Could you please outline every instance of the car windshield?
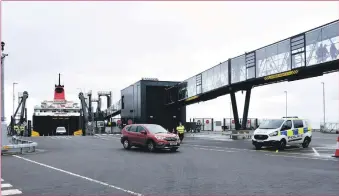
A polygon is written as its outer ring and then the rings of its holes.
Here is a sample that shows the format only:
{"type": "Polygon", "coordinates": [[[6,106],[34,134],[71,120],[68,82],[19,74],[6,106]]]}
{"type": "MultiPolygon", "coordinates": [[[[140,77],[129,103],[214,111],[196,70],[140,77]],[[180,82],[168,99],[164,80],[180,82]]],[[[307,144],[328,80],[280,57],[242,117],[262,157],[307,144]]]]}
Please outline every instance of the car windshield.
{"type": "Polygon", "coordinates": [[[65,130],[65,128],[63,127],[58,127],[57,130],[65,130]]]}
{"type": "Polygon", "coordinates": [[[168,131],[161,126],[160,125],[152,124],[146,124],[148,125],[144,125],[148,130],[150,132],[154,134],[161,133],[168,133],[168,131]]]}
{"type": "Polygon", "coordinates": [[[285,120],[279,119],[273,119],[269,120],[266,120],[261,123],[259,127],[259,129],[276,129],[280,127],[284,121],[285,120]]]}

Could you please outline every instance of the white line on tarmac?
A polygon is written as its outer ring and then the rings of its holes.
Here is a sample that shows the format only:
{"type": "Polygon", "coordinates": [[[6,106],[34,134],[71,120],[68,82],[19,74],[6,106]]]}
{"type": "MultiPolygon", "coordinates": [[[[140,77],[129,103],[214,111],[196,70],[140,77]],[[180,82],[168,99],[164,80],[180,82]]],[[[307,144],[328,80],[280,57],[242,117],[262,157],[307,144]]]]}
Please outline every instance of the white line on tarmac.
{"type": "MultiPolygon", "coordinates": [[[[185,144],[185,146],[195,147],[209,149],[215,149],[215,151],[221,151],[219,150],[216,149],[232,150],[235,150],[229,152],[244,151],[267,153],[268,152],[275,153],[275,151],[268,151],[264,149],[261,150],[249,149],[234,148],[224,147],[211,146],[195,145],[185,144]]],[[[280,151],[277,153],[284,154],[301,155],[305,156],[312,155],[313,155],[313,152],[305,152],[307,151],[301,152],[292,152],[289,150],[285,151],[280,151]]],[[[220,150],[222,151],[224,150],[220,150]]]]}
{"type": "Polygon", "coordinates": [[[2,196],[13,195],[22,194],[22,192],[20,190],[16,189],[11,189],[9,190],[2,190],[1,193],[2,196]]]}
{"type": "Polygon", "coordinates": [[[316,156],[320,156],[320,155],[315,148],[312,148],[312,149],[314,152],[316,156]]]}
{"type": "Polygon", "coordinates": [[[73,176],[84,179],[88,181],[92,182],[105,186],[118,190],[137,196],[143,196],[142,194],[138,193],[125,189],[100,181],[87,177],[64,170],[58,168],[45,164],[28,159],[20,156],[14,155],[12,156],[23,160],[24,160],[28,162],[34,163],[41,166],[67,174],[73,176]]]}
{"type": "Polygon", "coordinates": [[[236,151],[232,151],[222,150],[216,149],[202,148],[193,148],[195,149],[208,150],[213,151],[226,152],[234,152],[236,151]]]}
{"type": "Polygon", "coordinates": [[[320,160],[331,161],[337,161],[337,159],[323,158],[308,157],[304,156],[300,157],[301,156],[294,156],[282,155],[266,154],[264,154],[268,156],[283,157],[293,158],[306,159],[320,160]]]}
{"type": "Polygon", "coordinates": [[[7,183],[5,184],[1,184],[1,188],[7,188],[12,187],[12,185],[7,183]]]}

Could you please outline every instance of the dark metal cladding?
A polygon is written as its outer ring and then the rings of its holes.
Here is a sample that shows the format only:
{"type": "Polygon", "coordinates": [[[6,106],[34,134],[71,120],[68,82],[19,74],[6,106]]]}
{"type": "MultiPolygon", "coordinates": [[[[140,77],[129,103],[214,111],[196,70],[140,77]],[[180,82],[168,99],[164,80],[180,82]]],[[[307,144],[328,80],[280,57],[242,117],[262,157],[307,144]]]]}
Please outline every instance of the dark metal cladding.
{"type": "Polygon", "coordinates": [[[153,80],[141,80],[130,86],[122,90],[121,91],[121,119],[123,124],[128,124],[129,122],[136,123],[152,123],[161,125],[170,131],[178,125],[179,121],[184,122],[186,121],[186,106],[179,106],[176,104],[169,106],[165,105],[166,94],[165,93],[167,88],[174,86],[180,82],[161,81],[153,80]]]}

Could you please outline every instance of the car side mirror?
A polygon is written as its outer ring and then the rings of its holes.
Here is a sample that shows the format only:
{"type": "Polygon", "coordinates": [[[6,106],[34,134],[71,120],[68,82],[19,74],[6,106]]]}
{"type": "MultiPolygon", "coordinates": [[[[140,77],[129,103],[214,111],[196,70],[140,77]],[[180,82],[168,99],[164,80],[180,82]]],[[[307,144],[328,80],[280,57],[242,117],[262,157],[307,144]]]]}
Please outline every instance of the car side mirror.
{"type": "Polygon", "coordinates": [[[144,134],[146,135],[148,133],[144,130],[143,130],[139,133],[144,134]]]}

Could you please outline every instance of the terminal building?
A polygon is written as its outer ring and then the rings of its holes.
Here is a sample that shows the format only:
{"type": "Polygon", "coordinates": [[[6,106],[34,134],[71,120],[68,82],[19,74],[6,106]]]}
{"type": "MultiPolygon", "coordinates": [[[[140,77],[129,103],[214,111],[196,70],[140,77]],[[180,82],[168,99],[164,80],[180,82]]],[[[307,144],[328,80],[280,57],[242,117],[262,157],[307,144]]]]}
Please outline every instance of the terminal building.
{"type": "Polygon", "coordinates": [[[147,78],[143,78],[143,79],[127,87],[121,91],[121,113],[120,113],[122,124],[141,123],[146,123],[159,124],[166,128],[166,129],[171,130],[177,126],[181,122],[186,122],[186,106],[175,104],[170,106],[165,104],[167,100],[166,92],[166,88],[167,89],[180,83],[181,82],[167,81],[158,81],[157,79],[147,78]]]}

